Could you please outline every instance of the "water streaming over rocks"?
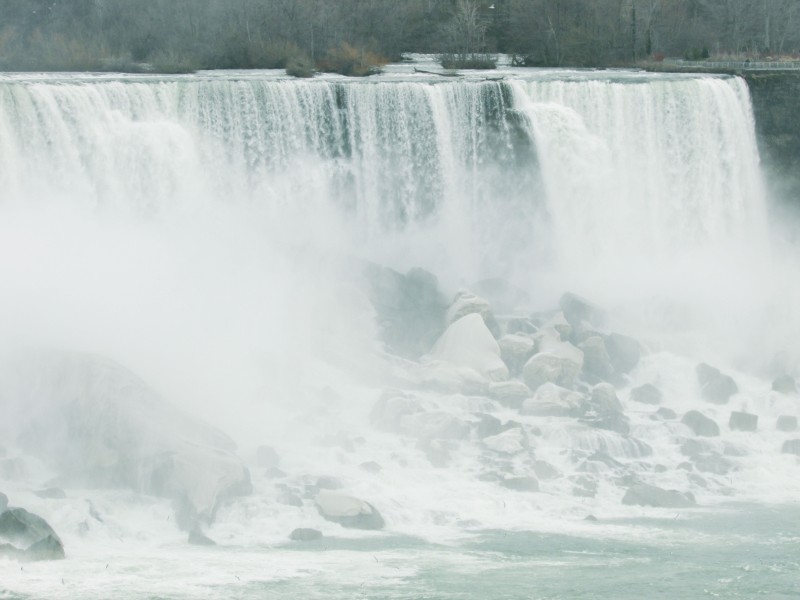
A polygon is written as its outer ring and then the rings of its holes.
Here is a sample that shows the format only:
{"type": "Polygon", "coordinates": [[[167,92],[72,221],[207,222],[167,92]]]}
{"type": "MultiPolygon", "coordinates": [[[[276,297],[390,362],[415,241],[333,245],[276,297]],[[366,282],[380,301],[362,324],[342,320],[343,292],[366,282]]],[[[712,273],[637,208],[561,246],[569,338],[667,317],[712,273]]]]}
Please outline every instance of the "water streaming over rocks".
{"type": "MultiPolygon", "coordinates": [[[[396,69],[385,76],[358,82],[331,76],[300,82],[271,73],[226,73],[176,77],[0,76],[0,234],[2,405],[0,483],[9,503],[45,516],[76,572],[106,555],[143,571],[125,593],[134,598],[172,576],[144,558],[155,553],[164,561],[191,553],[236,553],[242,578],[254,582],[253,557],[267,551],[285,581],[304,580],[288,549],[375,549],[377,565],[408,546],[463,543],[488,531],[560,532],[588,538],[648,537],[653,528],[628,527],[625,518],[690,516],[731,499],[771,503],[797,498],[797,352],[792,348],[792,269],[771,242],[747,88],[740,78],[504,69],[498,75],[441,80],[396,69]]],[[[0,593],[46,593],[50,570],[30,582],[0,576],[0,593]]],[[[198,572],[195,591],[225,584],[230,574],[198,572]]],[[[403,564],[404,578],[421,574],[426,566],[403,564]]],[[[169,597],[193,593],[168,586],[160,592],[169,597]]],[[[242,597],[259,597],[257,584],[242,597]]]]}

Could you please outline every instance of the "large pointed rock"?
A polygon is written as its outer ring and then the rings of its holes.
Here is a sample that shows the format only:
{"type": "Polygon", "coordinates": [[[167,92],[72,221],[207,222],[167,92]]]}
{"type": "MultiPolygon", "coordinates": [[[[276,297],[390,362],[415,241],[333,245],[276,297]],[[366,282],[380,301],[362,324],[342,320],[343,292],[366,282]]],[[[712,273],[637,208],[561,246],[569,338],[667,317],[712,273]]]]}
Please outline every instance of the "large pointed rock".
{"type": "Polygon", "coordinates": [[[431,359],[444,361],[458,366],[469,367],[489,379],[495,381],[500,381],[508,378],[509,372],[501,357],[500,347],[479,313],[470,313],[451,324],[435,344],[429,355],[431,359]]]}
{"type": "Polygon", "coordinates": [[[16,384],[11,394],[0,394],[0,398],[14,398],[19,403],[15,410],[21,417],[14,424],[17,443],[76,484],[109,487],[127,487],[142,492],[172,498],[178,502],[188,527],[194,519],[211,520],[222,500],[250,492],[249,471],[236,455],[234,442],[219,430],[177,409],[130,371],[108,359],[82,354],[50,354],[29,359],[16,367],[16,384]]]}
{"type": "Polygon", "coordinates": [[[7,508],[0,516],[0,545],[6,546],[6,555],[12,558],[28,560],[46,560],[63,559],[65,555],[63,545],[59,537],[48,523],[40,517],[21,508],[7,508]]]}

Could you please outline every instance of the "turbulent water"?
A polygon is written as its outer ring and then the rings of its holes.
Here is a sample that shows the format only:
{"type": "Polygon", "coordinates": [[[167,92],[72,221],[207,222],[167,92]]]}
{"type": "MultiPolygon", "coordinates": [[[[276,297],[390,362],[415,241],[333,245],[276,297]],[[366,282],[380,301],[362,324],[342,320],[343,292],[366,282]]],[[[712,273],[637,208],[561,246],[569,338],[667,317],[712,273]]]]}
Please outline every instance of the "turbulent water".
{"type": "MultiPolygon", "coordinates": [[[[795,434],[775,431],[778,415],[798,416],[797,398],[771,391],[772,376],[798,373],[795,265],[768,222],[748,89],[741,78],[512,69],[452,79],[396,69],[362,82],[331,76],[303,82],[269,72],[231,72],[186,76],[0,75],[0,356],[44,349],[105,355],[131,369],[172,403],[230,433],[251,468],[254,492],[224,504],[206,533],[220,545],[210,549],[188,548],[167,500],[125,490],[67,486],[67,499],[42,499],[32,494],[60,473],[33,455],[26,470],[0,473],[0,489],[16,504],[46,517],[65,542],[67,561],[24,566],[0,559],[0,597],[302,597],[593,598],[790,596],[797,593],[797,457],[779,450],[795,434]],[[606,310],[606,327],[637,337],[645,350],[637,367],[615,384],[630,424],[630,436],[557,416],[526,416],[484,394],[430,387],[416,362],[387,355],[361,266],[367,261],[404,271],[420,266],[436,274],[446,294],[501,276],[524,295],[520,306],[494,307],[503,327],[513,315],[539,315],[546,326],[563,291],[579,292],[606,310]],[[297,507],[280,500],[290,488],[300,494],[319,476],[335,476],[348,493],[371,502],[387,521],[383,533],[353,531],[324,520],[306,495],[297,507]],[[653,419],[654,408],[630,399],[630,388],[656,382],[676,415],[699,408],[723,429],[704,452],[717,462],[695,469],[680,447],[692,434],[677,420],[653,419]],[[525,451],[494,450],[474,436],[431,435],[446,422],[476,424],[479,413],[520,425],[525,451]],[[633,479],[695,494],[699,508],[672,510],[621,504],[620,500],[633,479]],[[412,398],[430,414],[390,432],[369,422],[374,404],[388,388],[412,398]],[[726,406],[707,403],[701,396],[694,369],[703,360],[735,376],[739,391],[726,406]],[[276,480],[253,462],[259,443],[277,448],[285,480],[276,480]],[[757,432],[733,431],[727,424],[732,409],[760,415],[757,432]],[[505,477],[529,475],[535,469],[540,492],[517,491],[497,484],[505,477]],[[305,545],[285,541],[294,527],[320,528],[324,539],[305,545]],[[369,460],[381,465],[377,474],[362,467],[369,460]]],[[[0,443],[15,457],[14,416],[0,426],[0,443]]]]}

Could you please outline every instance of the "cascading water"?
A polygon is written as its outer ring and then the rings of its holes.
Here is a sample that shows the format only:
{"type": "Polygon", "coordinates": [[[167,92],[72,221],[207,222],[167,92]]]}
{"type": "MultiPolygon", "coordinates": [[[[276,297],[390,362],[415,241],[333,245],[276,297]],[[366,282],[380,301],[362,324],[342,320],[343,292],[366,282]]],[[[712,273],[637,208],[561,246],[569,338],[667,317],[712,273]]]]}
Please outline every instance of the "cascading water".
{"type": "MultiPolygon", "coordinates": [[[[457,572],[485,559],[446,555],[433,541],[457,545],[477,531],[500,529],[505,553],[508,532],[529,529],[616,540],[652,537],[652,530],[622,521],[596,525],[581,520],[589,513],[625,518],[648,509],[619,505],[623,487],[642,481],[693,493],[709,505],[732,494],[751,500],[786,499],[799,490],[782,478],[794,457],[779,454],[772,420],[796,412],[791,399],[769,392],[768,367],[794,370],[792,287],[768,242],[770,237],[747,87],[739,78],[504,69],[501,82],[479,76],[449,80],[401,72],[357,82],[330,76],[302,82],[271,73],[229,73],[176,76],[0,76],[0,357],[24,355],[21,349],[42,348],[105,354],[137,372],[165,398],[232,434],[246,458],[263,442],[274,446],[282,458],[279,470],[252,466],[253,493],[222,505],[206,531],[226,549],[192,556],[209,570],[182,591],[166,583],[177,569],[188,579],[198,574],[184,564],[184,534],[164,528],[171,506],[139,493],[71,489],[63,505],[30,493],[56,473],[46,461],[13,478],[0,468],[0,486],[47,517],[65,540],[71,567],[87,581],[106,556],[146,574],[119,595],[200,596],[238,572],[249,587],[243,597],[258,597],[291,580],[297,597],[323,597],[315,581],[348,595],[367,578],[375,592],[419,578],[420,595],[456,582],[427,582],[426,567],[409,560],[397,571],[382,566],[394,553],[421,553],[438,568],[457,572]],[[568,289],[602,303],[611,326],[640,338],[646,351],[637,367],[614,382],[626,412],[622,426],[591,425],[593,417],[526,411],[493,395],[499,384],[471,374],[454,388],[462,370],[436,372],[440,363],[402,360],[384,353],[363,265],[378,263],[404,272],[419,265],[435,273],[448,294],[460,287],[505,277],[520,293],[499,320],[539,315],[542,330],[564,331],[566,324],[546,311],[568,289]],[[379,507],[391,534],[364,566],[351,561],[358,534],[321,519],[308,490],[339,486],[379,507]],[[704,440],[687,456],[687,426],[631,398],[631,387],[655,382],[677,415],[699,408],[723,425],[722,437],[704,440]],[[306,578],[306,564],[279,550],[290,528],[319,527],[332,544],[325,568],[306,578]],[[729,406],[709,405],[700,395],[693,367],[702,359],[735,371],[739,392],[729,406]],[[724,427],[731,410],[758,413],[763,423],[752,434],[724,427]],[[274,545],[279,574],[262,575],[264,543],[274,545]],[[85,515],[87,501],[104,520],[85,515]]],[[[0,586],[52,597],[58,571],[45,567],[28,580],[0,562],[0,586]]],[[[53,371],[33,387],[35,402],[84,381],[53,371]]],[[[16,453],[14,416],[0,425],[0,442],[16,453]]],[[[113,374],[88,387],[90,398],[113,388],[113,374]]],[[[576,385],[576,397],[588,396],[589,379],[576,385]]],[[[81,585],[82,598],[98,594],[81,585]]]]}

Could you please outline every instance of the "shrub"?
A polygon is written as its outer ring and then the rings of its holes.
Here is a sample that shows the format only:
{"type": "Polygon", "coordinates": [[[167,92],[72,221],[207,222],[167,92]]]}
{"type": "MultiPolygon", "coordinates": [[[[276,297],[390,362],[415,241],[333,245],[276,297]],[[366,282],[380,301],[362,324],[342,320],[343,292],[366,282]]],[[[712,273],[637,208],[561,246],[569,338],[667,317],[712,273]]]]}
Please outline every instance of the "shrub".
{"type": "Polygon", "coordinates": [[[314,71],[314,67],[313,63],[308,56],[304,55],[293,56],[288,59],[285,69],[286,70],[286,74],[294,77],[305,78],[313,77],[314,71]]]}
{"type": "Polygon", "coordinates": [[[497,65],[497,59],[490,54],[476,53],[468,54],[443,54],[439,56],[439,61],[443,68],[448,69],[495,69],[497,65]]]}
{"type": "Polygon", "coordinates": [[[367,76],[380,73],[383,65],[389,62],[386,58],[363,48],[356,48],[347,43],[343,43],[340,47],[329,50],[326,55],[317,65],[319,70],[325,72],[333,72],[349,76],[367,76]]]}

